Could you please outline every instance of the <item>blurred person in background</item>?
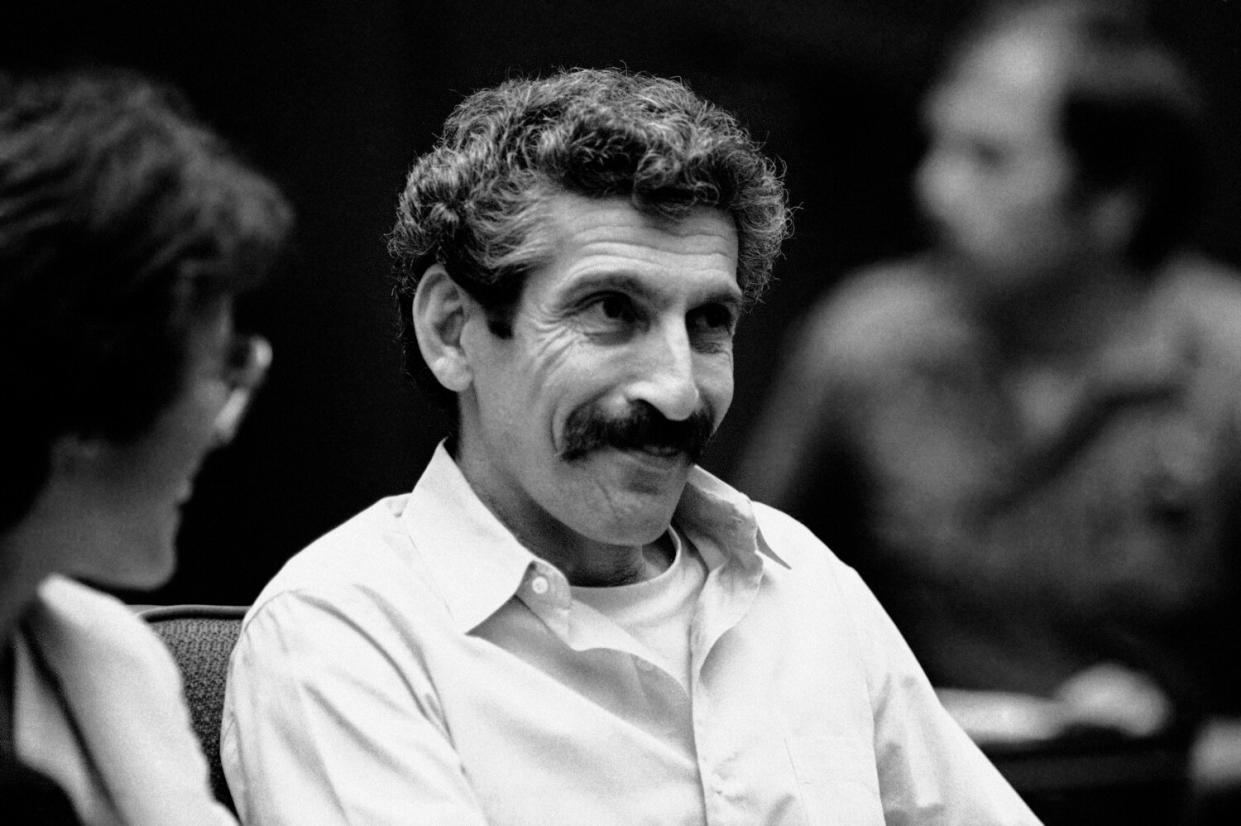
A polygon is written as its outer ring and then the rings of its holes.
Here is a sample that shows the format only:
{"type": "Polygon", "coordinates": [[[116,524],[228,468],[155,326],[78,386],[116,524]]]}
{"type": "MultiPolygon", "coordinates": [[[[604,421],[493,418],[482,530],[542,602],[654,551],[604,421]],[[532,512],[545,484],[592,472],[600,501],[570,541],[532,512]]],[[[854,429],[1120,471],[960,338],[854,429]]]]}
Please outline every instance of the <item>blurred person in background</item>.
{"type": "Polygon", "coordinates": [[[916,197],[936,242],[913,259],[881,264],[850,278],[809,313],[791,341],[788,360],[734,475],[741,490],[802,520],[870,583],[959,719],[980,742],[1058,738],[1082,729],[1186,743],[1204,715],[1233,713],[1241,696],[1238,678],[1238,499],[1241,471],[1241,287],[1235,273],[1186,250],[1203,187],[1202,103],[1181,65],[1121,3],[1011,3],[989,9],[965,35],[924,104],[929,145],[915,178],[916,197]]]}
{"type": "Polygon", "coordinates": [[[123,603],[92,588],[151,589],[167,581],[175,566],[174,537],[199,464],[209,451],[229,440],[271,356],[266,341],[233,330],[233,296],[264,279],[291,223],[290,209],[273,185],[236,158],[220,139],[197,122],[176,92],[125,72],[109,70],[0,81],[0,375],[8,421],[0,450],[0,805],[6,823],[193,824],[234,822],[210,795],[206,764],[191,731],[177,668],[157,637],[123,603]]]}

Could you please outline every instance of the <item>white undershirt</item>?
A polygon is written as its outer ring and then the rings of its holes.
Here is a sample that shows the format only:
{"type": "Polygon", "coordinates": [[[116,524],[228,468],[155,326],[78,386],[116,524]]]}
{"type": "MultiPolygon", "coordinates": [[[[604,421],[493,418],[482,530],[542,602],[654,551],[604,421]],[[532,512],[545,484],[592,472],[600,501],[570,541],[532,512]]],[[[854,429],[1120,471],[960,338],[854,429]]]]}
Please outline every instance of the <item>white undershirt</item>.
{"type": "Polygon", "coordinates": [[[669,533],[674,548],[673,561],[667,569],[654,578],[628,585],[608,587],[572,586],[573,597],[598,611],[616,623],[650,651],[653,662],[679,681],[688,693],[690,682],[690,630],[697,598],[706,579],[706,567],[699,555],[670,528],[669,533]]]}

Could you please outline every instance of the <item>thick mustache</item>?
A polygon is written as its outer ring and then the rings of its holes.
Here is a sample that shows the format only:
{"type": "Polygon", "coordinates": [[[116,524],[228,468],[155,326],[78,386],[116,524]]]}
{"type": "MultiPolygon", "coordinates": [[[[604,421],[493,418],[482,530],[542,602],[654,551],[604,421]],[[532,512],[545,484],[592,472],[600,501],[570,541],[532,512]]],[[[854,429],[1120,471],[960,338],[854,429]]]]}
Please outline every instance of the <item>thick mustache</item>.
{"type": "Polygon", "coordinates": [[[595,405],[589,405],[573,411],[566,421],[561,456],[568,461],[574,461],[599,448],[674,450],[685,454],[695,463],[704,451],[713,433],[713,416],[708,408],[700,408],[683,421],[669,420],[649,404],[640,402],[632,406],[626,414],[619,417],[609,416],[595,405]]]}

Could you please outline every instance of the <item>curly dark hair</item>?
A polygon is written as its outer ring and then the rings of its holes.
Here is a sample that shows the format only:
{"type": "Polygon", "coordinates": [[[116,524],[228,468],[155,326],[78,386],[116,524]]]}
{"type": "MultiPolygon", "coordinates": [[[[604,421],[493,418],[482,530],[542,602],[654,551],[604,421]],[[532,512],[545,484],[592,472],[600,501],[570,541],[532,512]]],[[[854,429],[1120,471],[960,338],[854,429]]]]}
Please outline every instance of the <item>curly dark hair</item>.
{"type": "Polygon", "coordinates": [[[291,227],[291,208],[274,185],[241,161],[216,135],[198,123],[178,91],[123,70],[109,69],[21,79],[0,77],[0,373],[12,424],[1,442],[0,529],[21,519],[47,480],[51,445],[60,435],[75,434],[125,442],[140,436],[181,390],[190,331],[206,317],[219,298],[254,286],[266,277],[291,227]]]}
{"type": "Polygon", "coordinates": [[[494,314],[511,317],[527,274],[552,254],[538,239],[550,197],[566,192],[598,198],[623,196],[645,213],[677,218],[700,206],[718,208],[731,215],[739,235],[738,281],[746,297],[754,300],[768,284],[775,259],[792,226],[781,171],[732,115],[697,96],[683,82],[615,69],[577,69],[538,79],[514,79],[468,96],[451,114],[435,147],[417,161],[409,174],[387,248],[393,260],[406,372],[441,404],[455,423],[456,395],[441,387],[424,363],[414,333],[410,307],[419,281],[431,264],[442,263],[452,278],[494,314]]]}

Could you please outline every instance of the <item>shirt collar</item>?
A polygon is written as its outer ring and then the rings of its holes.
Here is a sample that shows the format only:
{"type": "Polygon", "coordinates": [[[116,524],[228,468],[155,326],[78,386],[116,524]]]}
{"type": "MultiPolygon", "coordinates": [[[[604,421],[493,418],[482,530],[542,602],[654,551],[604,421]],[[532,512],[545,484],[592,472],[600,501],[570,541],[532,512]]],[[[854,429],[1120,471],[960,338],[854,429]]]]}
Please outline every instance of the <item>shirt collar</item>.
{"type": "Polygon", "coordinates": [[[410,540],[425,561],[431,577],[459,630],[467,632],[482,622],[513,596],[535,558],[479,499],[441,441],[401,512],[400,521],[410,540]]]}
{"type": "MultiPolygon", "coordinates": [[[[457,628],[465,634],[482,623],[517,593],[533,565],[551,567],[522,545],[477,496],[442,443],[437,448],[399,516],[404,531],[422,559],[457,628]]],[[[673,519],[702,555],[710,569],[732,560],[749,571],[761,567],[760,553],[788,567],[770,548],[759,532],[750,499],[695,465],[673,519]]]]}
{"type": "Polygon", "coordinates": [[[760,554],[769,558],[786,568],[790,567],[769,546],[758,527],[751,499],[700,467],[696,466],[691,469],[688,481],[674,516],[677,525],[697,547],[711,569],[731,558],[747,569],[761,565],[760,554]]]}

